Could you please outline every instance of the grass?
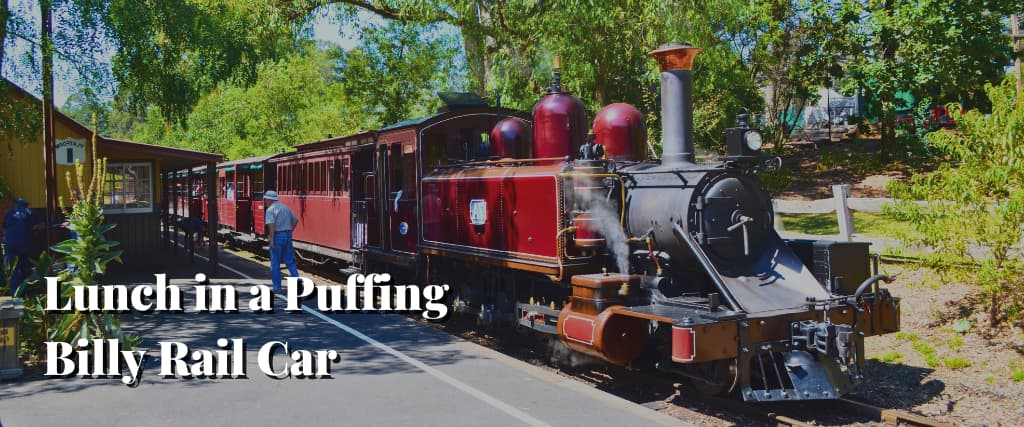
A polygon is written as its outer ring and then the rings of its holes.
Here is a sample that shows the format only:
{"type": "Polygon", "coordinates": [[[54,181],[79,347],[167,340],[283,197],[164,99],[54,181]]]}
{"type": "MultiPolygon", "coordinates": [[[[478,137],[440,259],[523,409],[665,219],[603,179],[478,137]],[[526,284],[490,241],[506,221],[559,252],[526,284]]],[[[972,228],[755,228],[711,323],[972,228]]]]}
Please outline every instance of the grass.
{"type": "Polygon", "coordinates": [[[1011,374],[1010,379],[1016,382],[1020,382],[1024,381],[1024,366],[1018,365],[1020,364],[1015,364],[1011,363],[1011,374]]]}
{"type": "Polygon", "coordinates": [[[916,341],[912,346],[914,350],[915,350],[923,356],[926,364],[930,367],[937,367],[941,364],[935,349],[930,345],[920,341],[916,341]]]}
{"type": "Polygon", "coordinates": [[[904,331],[898,331],[895,336],[897,339],[910,341],[911,342],[916,342],[919,338],[918,334],[914,333],[908,333],[904,331]]]}
{"type": "Polygon", "coordinates": [[[898,362],[902,360],[902,354],[896,351],[891,351],[881,355],[875,358],[881,362],[887,363],[894,362],[898,362]]]}
{"type": "Polygon", "coordinates": [[[955,370],[962,369],[971,366],[970,360],[962,357],[948,357],[943,359],[943,363],[947,368],[955,370]]]}
{"type": "MultiPolygon", "coordinates": [[[[898,221],[879,213],[854,211],[853,215],[856,234],[871,237],[898,237],[898,231],[912,236],[921,236],[907,223],[898,221]]],[[[784,214],[778,214],[785,230],[804,234],[819,235],[837,235],[839,231],[835,213],[821,214],[784,214]]]]}

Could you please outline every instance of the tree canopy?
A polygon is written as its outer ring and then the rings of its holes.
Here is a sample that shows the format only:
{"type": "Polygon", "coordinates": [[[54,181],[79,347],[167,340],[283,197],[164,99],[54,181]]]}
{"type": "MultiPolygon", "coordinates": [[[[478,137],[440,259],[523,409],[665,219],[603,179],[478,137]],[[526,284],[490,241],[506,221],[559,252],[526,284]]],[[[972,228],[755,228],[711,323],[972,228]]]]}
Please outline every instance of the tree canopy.
{"type": "MultiPolygon", "coordinates": [[[[786,112],[815,101],[816,89],[833,81],[850,94],[861,93],[873,116],[891,119],[898,106],[896,91],[912,92],[924,103],[958,101],[987,108],[983,85],[1000,80],[1010,55],[1008,39],[1002,34],[1003,19],[1016,6],[1012,0],[957,2],[890,0],[723,0],[716,2],[689,0],[512,0],[311,0],[255,2],[208,0],[131,1],[127,0],[52,0],[65,23],[74,22],[74,28],[57,28],[56,54],[90,76],[64,109],[76,115],[99,114],[102,129],[121,137],[223,151],[232,156],[276,151],[312,139],[389,123],[434,111],[438,102],[433,93],[442,89],[472,91],[512,108],[529,109],[552,76],[551,58],[563,57],[563,80],[592,113],[612,101],[633,103],[645,113],[657,142],[657,69],[645,53],[666,41],[685,41],[704,49],[695,66],[696,134],[701,145],[716,147],[738,112],[763,113],[765,129],[782,142],[793,129],[786,112]],[[358,35],[355,47],[344,50],[312,42],[312,21],[324,14],[358,35]],[[113,51],[110,61],[95,61],[105,48],[113,51]]],[[[34,38],[24,11],[10,11],[2,0],[0,42],[10,33],[26,41],[34,38]]]]}

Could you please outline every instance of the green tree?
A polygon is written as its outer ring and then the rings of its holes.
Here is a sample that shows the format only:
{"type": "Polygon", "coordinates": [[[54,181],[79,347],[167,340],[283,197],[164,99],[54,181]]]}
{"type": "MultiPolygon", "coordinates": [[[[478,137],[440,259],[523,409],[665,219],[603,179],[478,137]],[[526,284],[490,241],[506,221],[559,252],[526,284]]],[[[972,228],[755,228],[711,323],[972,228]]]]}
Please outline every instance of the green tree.
{"type": "Polygon", "coordinates": [[[440,91],[448,91],[462,85],[458,77],[460,71],[454,64],[457,42],[452,36],[432,34],[432,27],[391,21],[382,26],[367,28],[362,33],[360,46],[347,54],[338,72],[349,99],[360,101],[363,108],[363,114],[385,125],[418,116],[431,114],[441,105],[435,94],[440,91]]]}
{"type": "Polygon", "coordinates": [[[886,212],[912,225],[921,237],[904,237],[907,243],[929,246],[936,252],[926,257],[928,264],[950,279],[966,281],[978,285],[985,298],[992,327],[1003,320],[1024,321],[1024,271],[1018,251],[1024,234],[1024,143],[1024,105],[1014,102],[1014,85],[1009,78],[1000,86],[985,86],[993,112],[985,114],[975,108],[963,113],[960,105],[950,104],[949,111],[957,123],[958,130],[933,132],[927,135],[927,141],[951,160],[941,164],[936,171],[913,176],[908,183],[890,182],[888,191],[901,201],[886,208],[886,212]],[[976,269],[961,269],[956,265],[973,255],[981,266],[976,269]],[[926,207],[916,204],[917,199],[927,201],[926,207]]]}
{"type": "Polygon", "coordinates": [[[169,140],[178,145],[194,149],[224,153],[233,158],[276,153],[299,143],[322,139],[329,134],[340,135],[354,132],[359,129],[380,126],[360,110],[364,104],[351,101],[340,80],[338,70],[344,55],[340,49],[320,50],[312,47],[307,53],[298,53],[276,62],[261,65],[254,85],[246,87],[225,83],[203,98],[188,117],[187,126],[177,126],[165,135],[149,134],[152,138],[169,140]]]}
{"type": "Polygon", "coordinates": [[[155,105],[168,123],[183,120],[203,95],[213,90],[219,83],[229,81],[250,85],[256,78],[258,64],[267,59],[275,59],[293,50],[296,26],[277,22],[265,3],[222,0],[191,1],[181,0],[142,2],[131,0],[102,0],[103,24],[119,48],[113,59],[112,72],[118,83],[117,95],[125,108],[140,115],[155,105]]]}
{"type": "Polygon", "coordinates": [[[810,0],[770,0],[751,3],[748,7],[736,6],[745,17],[737,31],[741,51],[748,52],[746,60],[750,73],[766,91],[765,124],[775,147],[779,148],[789,139],[802,112],[806,105],[817,100],[817,89],[827,85],[832,76],[839,74],[837,56],[841,41],[837,37],[833,28],[833,17],[827,3],[810,0]]]}
{"type": "Polygon", "coordinates": [[[1010,53],[1008,40],[1002,35],[1004,18],[1015,5],[1014,0],[991,0],[964,2],[951,2],[940,0],[842,0],[835,14],[844,28],[848,65],[846,72],[849,77],[845,83],[846,92],[862,91],[870,114],[880,118],[883,142],[889,155],[896,154],[896,134],[893,124],[896,110],[915,107],[902,103],[896,96],[897,92],[906,91],[935,104],[954,101],[970,106],[985,106],[986,101],[982,89],[986,83],[999,82],[1003,75],[1003,67],[1009,63],[1010,53]]]}

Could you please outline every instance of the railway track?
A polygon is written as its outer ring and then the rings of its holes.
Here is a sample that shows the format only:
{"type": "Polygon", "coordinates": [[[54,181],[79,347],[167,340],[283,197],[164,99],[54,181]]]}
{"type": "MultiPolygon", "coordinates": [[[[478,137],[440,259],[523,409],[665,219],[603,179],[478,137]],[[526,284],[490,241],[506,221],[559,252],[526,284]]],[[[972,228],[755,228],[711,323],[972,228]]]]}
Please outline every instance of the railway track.
{"type": "MultiPolygon", "coordinates": [[[[444,323],[434,323],[409,315],[415,319],[445,332],[487,347],[525,362],[555,370],[562,375],[578,380],[620,397],[669,414],[683,420],[705,424],[723,421],[734,425],[809,426],[857,424],[900,426],[943,427],[949,424],[904,410],[882,408],[863,402],[846,398],[829,401],[780,402],[769,404],[748,403],[735,399],[701,395],[677,379],[601,364],[597,368],[578,369],[572,361],[557,361],[550,343],[536,335],[502,331],[481,332],[473,319],[455,315],[444,323]]],[[[321,279],[344,284],[346,278],[315,263],[300,261],[305,271],[314,273],[314,280],[321,279]]],[[[264,259],[250,252],[231,250],[237,255],[259,261],[264,259]]]]}

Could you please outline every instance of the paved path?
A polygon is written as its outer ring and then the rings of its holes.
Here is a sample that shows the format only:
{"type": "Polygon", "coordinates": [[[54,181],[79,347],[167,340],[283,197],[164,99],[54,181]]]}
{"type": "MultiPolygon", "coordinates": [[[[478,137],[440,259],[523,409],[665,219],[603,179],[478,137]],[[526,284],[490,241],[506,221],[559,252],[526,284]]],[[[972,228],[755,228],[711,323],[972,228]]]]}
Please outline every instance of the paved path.
{"type": "MultiPolygon", "coordinates": [[[[776,213],[801,214],[812,214],[831,213],[835,212],[835,200],[831,198],[810,201],[802,200],[774,199],[773,202],[776,213]]],[[[850,209],[863,212],[881,212],[883,207],[887,203],[893,203],[895,199],[889,198],[848,198],[847,202],[850,209]]],[[[919,204],[923,205],[926,203],[919,200],[919,204]]]]}
{"type": "MultiPolygon", "coordinates": [[[[212,314],[191,312],[172,314],[126,315],[125,328],[147,339],[143,347],[157,347],[157,341],[176,340],[197,348],[215,349],[217,338],[245,338],[248,379],[199,379],[159,378],[157,364],[149,367],[138,389],[129,388],[112,379],[36,379],[0,384],[0,422],[4,427],[75,425],[129,426],[142,425],[312,425],[317,424],[387,426],[398,425],[493,426],[605,426],[680,425],[684,422],[450,335],[400,315],[366,314],[323,314],[310,309],[299,314],[280,311],[273,313],[212,314]],[[337,349],[343,360],[332,365],[333,379],[270,379],[257,368],[257,351],[262,344],[274,340],[287,341],[292,349],[337,349]]],[[[240,292],[258,281],[243,277],[265,277],[265,266],[221,252],[224,273],[217,277],[237,284],[240,292]]],[[[173,283],[190,284],[181,272],[173,283]]],[[[278,354],[274,363],[284,363],[287,356],[278,354]]]]}

